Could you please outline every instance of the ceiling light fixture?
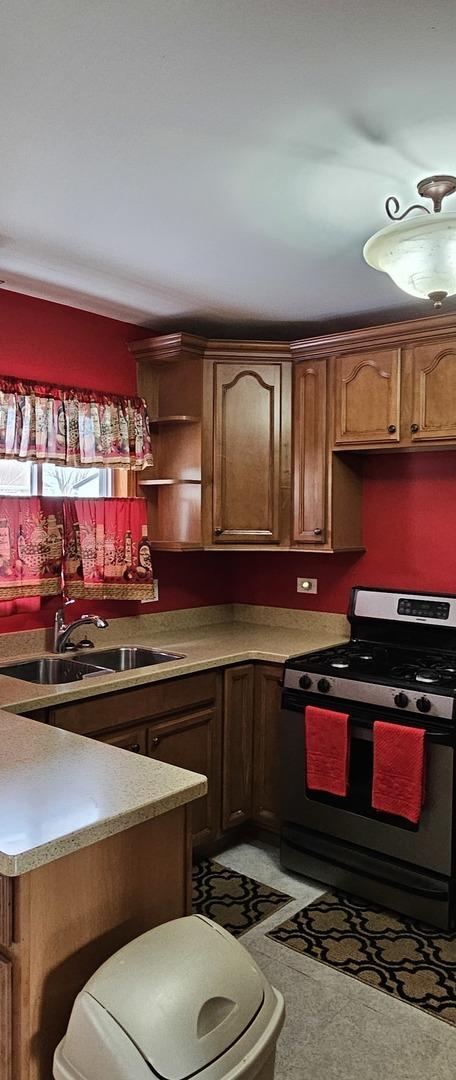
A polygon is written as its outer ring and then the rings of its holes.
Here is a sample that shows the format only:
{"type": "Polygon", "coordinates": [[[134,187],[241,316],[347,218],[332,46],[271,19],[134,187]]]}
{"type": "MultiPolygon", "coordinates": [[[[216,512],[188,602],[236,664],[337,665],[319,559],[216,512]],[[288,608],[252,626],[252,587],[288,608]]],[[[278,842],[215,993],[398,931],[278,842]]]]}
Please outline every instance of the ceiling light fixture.
{"type": "Polygon", "coordinates": [[[419,196],[433,200],[433,212],[420,204],[414,204],[399,215],[400,204],[396,196],[388,196],[385,205],[386,213],[393,222],[372,236],[365,244],[363,250],[364,259],[372,267],[388,274],[399,288],[413,296],[431,300],[435,308],[440,308],[444,299],[456,294],[456,213],[441,213],[442,200],[456,191],[456,176],[436,175],[423,179],[417,186],[419,196]],[[414,210],[424,213],[424,218],[405,219],[414,210]]]}

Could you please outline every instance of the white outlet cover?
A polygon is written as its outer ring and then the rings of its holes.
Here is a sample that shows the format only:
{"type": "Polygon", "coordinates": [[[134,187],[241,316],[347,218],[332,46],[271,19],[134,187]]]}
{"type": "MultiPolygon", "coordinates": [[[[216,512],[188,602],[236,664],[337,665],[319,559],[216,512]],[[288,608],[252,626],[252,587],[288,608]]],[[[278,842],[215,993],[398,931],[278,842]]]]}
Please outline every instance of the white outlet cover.
{"type": "Polygon", "coordinates": [[[297,577],[297,592],[302,595],[315,594],[317,593],[317,579],[313,579],[302,577],[297,577]]]}

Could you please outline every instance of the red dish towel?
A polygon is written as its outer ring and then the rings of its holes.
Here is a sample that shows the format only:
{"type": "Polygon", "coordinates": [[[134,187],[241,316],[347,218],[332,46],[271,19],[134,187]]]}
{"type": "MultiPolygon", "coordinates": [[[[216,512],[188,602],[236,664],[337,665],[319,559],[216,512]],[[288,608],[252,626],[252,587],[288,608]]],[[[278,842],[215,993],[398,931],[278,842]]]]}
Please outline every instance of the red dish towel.
{"type": "Polygon", "coordinates": [[[305,713],[306,775],[306,781],[308,789],[324,791],[335,795],[346,796],[348,785],[349,751],[348,724],[349,715],[312,706],[306,706],[305,713]]]}
{"type": "Polygon", "coordinates": [[[373,726],[373,739],[374,743],[372,805],[375,810],[400,816],[415,824],[419,822],[424,796],[424,748],[425,734],[424,730],[398,724],[376,721],[373,726]]]}

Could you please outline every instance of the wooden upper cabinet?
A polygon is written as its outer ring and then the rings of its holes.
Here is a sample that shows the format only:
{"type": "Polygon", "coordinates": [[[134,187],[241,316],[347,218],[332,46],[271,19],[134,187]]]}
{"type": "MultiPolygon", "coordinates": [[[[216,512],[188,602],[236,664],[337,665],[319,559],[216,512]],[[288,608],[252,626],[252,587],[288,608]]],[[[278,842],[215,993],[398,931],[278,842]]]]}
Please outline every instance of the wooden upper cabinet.
{"type": "Polygon", "coordinates": [[[383,444],[396,444],[400,438],[400,349],[390,349],[365,351],[338,357],[334,359],[335,413],[335,446],[356,447],[383,444]]]}
{"type": "Polygon", "coordinates": [[[322,544],[326,542],[326,480],[327,476],[326,457],[326,360],[316,360],[297,364],[294,371],[293,442],[294,447],[293,476],[293,543],[322,544]]]}
{"type": "Polygon", "coordinates": [[[421,344],[407,349],[405,355],[404,388],[404,435],[411,444],[428,442],[447,441],[454,443],[456,436],[456,337],[434,343],[421,344]]]}
{"type": "Polygon", "coordinates": [[[280,540],[281,472],[281,406],[282,372],[280,363],[222,363],[214,363],[213,490],[213,542],[217,544],[278,544],[280,540]]]}

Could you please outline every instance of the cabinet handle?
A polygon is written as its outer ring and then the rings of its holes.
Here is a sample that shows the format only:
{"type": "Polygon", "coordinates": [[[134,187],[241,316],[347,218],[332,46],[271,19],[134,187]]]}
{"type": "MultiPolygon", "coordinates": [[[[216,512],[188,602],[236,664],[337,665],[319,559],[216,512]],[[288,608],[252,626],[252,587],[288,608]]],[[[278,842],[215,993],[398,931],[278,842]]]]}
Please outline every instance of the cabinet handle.
{"type": "Polygon", "coordinates": [[[160,737],[156,736],[155,736],[151,739],[151,743],[152,747],[156,747],[159,745],[160,741],[160,737]]]}
{"type": "Polygon", "coordinates": [[[130,752],[139,753],[141,748],[139,743],[135,742],[135,743],[130,744],[128,748],[130,752]]]}
{"type": "Polygon", "coordinates": [[[410,431],[411,429],[411,433],[417,433],[419,430],[419,425],[416,423],[412,423],[411,426],[410,431]]]}
{"type": "Polygon", "coordinates": [[[318,536],[321,535],[322,531],[322,529],[320,528],[315,528],[313,531],[314,535],[318,536]]]}
{"type": "Polygon", "coordinates": [[[214,529],[214,535],[219,536],[222,534],[223,530],[221,527],[217,527],[215,528],[214,529]]]}
{"type": "Polygon", "coordinates": [[[388,431],[391,435],[392,434],[396,432],[396,425],[392,424],[391,423],[388,427],[388,431]]]}

